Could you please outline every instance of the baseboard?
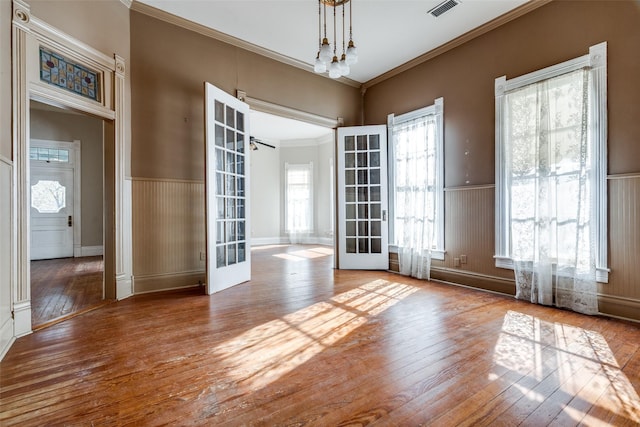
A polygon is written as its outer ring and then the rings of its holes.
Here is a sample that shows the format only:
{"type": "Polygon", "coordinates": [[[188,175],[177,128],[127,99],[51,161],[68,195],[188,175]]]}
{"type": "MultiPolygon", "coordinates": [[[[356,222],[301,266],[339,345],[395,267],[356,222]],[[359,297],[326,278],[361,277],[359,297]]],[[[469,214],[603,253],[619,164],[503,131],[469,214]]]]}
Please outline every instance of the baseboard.
{"type": "MultiPolygon", "coordinates": [[[[287,245],[291,243],[288,237],[284,236],[284,237],[255,238],[251,239],[251,246],[274,245],[279,245],[283,244],[287,245]]],[[[299,244],[324,245],[329,246],[333,246],[334,244],[333,238],[327,237],[312,236],[308,236],[301,239],[299,244]]]]}
{"type": "Polygon", "coordinates": [[[614,296],[600,294],[598,297],[598,309],[601,314],[613,317],[640,322],[640,300],[614,296]]]}
{"type": "Polygon", "coordinates": [[[31,308],[30,301],[24,301],[26,302],[15,303],[13,307],[14,313],[14,323],[15,337],[18,338],[29,334],[32,332],[31,315],[31,308]]]}
{"type": "Polygon", "coordinates": [[[82,246],[80,249],[80,255],[78,255],[82,257],[95,256],[102,256],[104,253],[104,249],[102,245],[98,245],[100,246],[82,246]]]}
{"type": "Polygon", "coordinates": [[[289,244],[289,242],[288,238],[284,237],[267,237],[265,238],[252,238],[250,243],[251,243],[252,248],[253,246],[272,245],[289,244]]]}
{"type": "Polygon", "coordinates": [[[160,291],[170,290],[197,286],[205,281],[205,270],[198,271],[175,273],[151,275],[135,276],[133,280],[133,284],[134,294],[139,294],[160,291]]]}
{"type": "Polygon", "coordinates": [[[471,287],[507,295],[515,295],[515,280],[471,272],[440,267],[431,267],[431,279],[439,281],[471,287]]]}
{"type": "MultiPolygon", "coordinates": [[[[431,272],[431,278],[435,281],[443,282],[449,284],[484,290],[497,293],[509,295],[515,295],[515,281],[513,280],[475,273],[455,270],[444,268],[432,267],[431,272]]],[[[598,297],[598,307],[600,314],[611,317],[638,322],[640,322],[640,300],[601,294],[598,297]]]]}
{"type": "Polygon", "coordinates": [[[116,276],[116,299],[121,300],[129,297],[134,294],[133,287],[133,279],[127,277],[123,274],[116,276]]]}
{"type": "Polygon", "coordinates": [[[0,328],[0,361],[2,360],[15,340],[14,333],[14,325],[13,318],[9,317],[0,328]]]}

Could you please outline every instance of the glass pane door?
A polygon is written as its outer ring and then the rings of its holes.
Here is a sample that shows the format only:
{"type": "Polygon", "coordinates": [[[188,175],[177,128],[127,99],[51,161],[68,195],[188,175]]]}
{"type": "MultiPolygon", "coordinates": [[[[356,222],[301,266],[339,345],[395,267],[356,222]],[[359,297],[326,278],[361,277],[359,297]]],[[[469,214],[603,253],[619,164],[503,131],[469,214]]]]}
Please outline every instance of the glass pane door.
{"type": "Polygon", "coordinates": [[[247,233],[249,220],[248,215],[248,163],[246,159],[248,143],[248,105],[207,83],[206,88],[206,136],[206,149],[207,261],[207,289],[210,294],[250,279],[250,248],[247,233]]]}
{"type": "Polygon", "coordinates": [[[386,126],[376,126],[338,128],[338,194],[339,230],[339,255],[338,266],[342,269],[388,269],[387,185],[387,159],[386,126]]]}

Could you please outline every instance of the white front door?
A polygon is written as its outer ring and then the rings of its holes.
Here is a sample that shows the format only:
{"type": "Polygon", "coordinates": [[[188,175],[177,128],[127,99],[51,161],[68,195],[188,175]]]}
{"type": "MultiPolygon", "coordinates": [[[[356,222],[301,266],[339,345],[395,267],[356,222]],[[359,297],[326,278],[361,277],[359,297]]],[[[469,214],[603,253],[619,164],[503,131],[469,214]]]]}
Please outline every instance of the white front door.
{"type": "Polygon", "coordinates": [[[249,106],[209,83],[205,83],[205,97],[206,137],[205,184],[207,241],[206,284],[207,293],[211,294],[251,279],[251,260],[249,235],[250,223],[248,202],[249,178],[249,170],[247,158],[249,139],[249,106]]]}
{"type": "Polygon", "coordinates": [[[388,208],[387,153],[387,129],[385,125],[367,126],[338,128],[337,168],[338,174],[338,242],[339,250],[338,269],[358,269],[387,270],[389,265],[387,212],[388,208]]]}
{"type": "Polygon", "coordinates": [[[31,168],[30,202],[31,208],[31,260],[69,257],[73,257],[74,185],[74,171],[70,168],[40,166],[31,168]]]}

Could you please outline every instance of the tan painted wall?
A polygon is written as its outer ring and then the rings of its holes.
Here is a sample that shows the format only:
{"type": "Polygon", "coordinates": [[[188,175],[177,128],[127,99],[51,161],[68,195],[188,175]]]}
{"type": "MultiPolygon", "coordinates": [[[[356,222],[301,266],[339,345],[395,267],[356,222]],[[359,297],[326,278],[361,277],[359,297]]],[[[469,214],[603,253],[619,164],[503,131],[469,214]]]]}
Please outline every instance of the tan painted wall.
{"type": "Polygon", "coordinates": [[[103,121],[94,117],[67,113],[40,110],[31,108],[30,132],[31,138],[61,141],[81,140],[81,182],[82,246],[99,246],[103,244],[103,121]]]}
{"type": "Polygon", "coordinates": [[[321,77],[139,13],[131,12],[132,94],[133,120],[132,175],[136,177],[204,180],[204,163],[203,81],[207,81],[235,96],[237,88],[243,90],[251,97],[331,118],[343,117],[348,125],[359,121],[360,94],[358,89],[321,77]]]}
{"type": "Polygon", "coordinates": [[[11,27],[12,7],[11,2],[5,1],[0,1],[0,155],[10,160],[12,153],[11,146],[11,27]]]}
{"type": "Polygon", "coordinates": [[[640,2],[635,1],[559,1],[553,2],[448,52],[368,89],[365,96],[365,121],[369,124],[386,123],[387,113],[400,114],[427,105],[441,95],[445,101],[445,186],[454,187],[470,184],[494,183],[494,78],[504,75],[511,78],[585,54],[590,46],[603,41],[608,41],[609,170],[609,174],[640,172],[640,78],[640,57],[637,53],[640,46],[640,2]]]}
{"type": "Polygon", "coordinates": [[[494,79],[503,75],[511,78],[585,54],[590,46],[603,41],[608,41],[608,174],[613,176],[609,181],[609,266],[611,270],[609,283],[600,285],[600,309],[607,313],[640,319],[640,285],[637,265],[640,237],[638,214],[640,210],[640,178],[621,178],[620,174],[640,174],[640,61],[640,1],[555,1],[446,53],[369,88],[365,96],[365,119],[368,124],[384,123],[389,112],[399,114],[427,105],[436,97],[443,96],[445,100],[444,122],[445,128],[445,185],[447,189],[445,200],[445,247],[447,251],[445,262],[434,262],[437,278],[512,293],[512,272],[495,268],[492,256],[494,249],[494,191],[491,185],[495,182],[494,141],[494,79]],[[468,264],[458,268],[453,267],[453,258],[463,254],[468,255],[468,264]]]}

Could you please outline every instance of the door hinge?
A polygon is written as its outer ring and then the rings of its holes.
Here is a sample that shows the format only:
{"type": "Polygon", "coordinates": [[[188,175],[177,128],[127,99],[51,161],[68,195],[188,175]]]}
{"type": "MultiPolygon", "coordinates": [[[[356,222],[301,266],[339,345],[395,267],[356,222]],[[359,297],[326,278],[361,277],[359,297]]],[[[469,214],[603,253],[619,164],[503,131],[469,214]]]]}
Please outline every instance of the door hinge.
{"type": "Polygon", "coordinates": [[[73,220],[71,215],[69,215],[68,218],[68,226],[71,227],[73,226],[73,220]]]}

